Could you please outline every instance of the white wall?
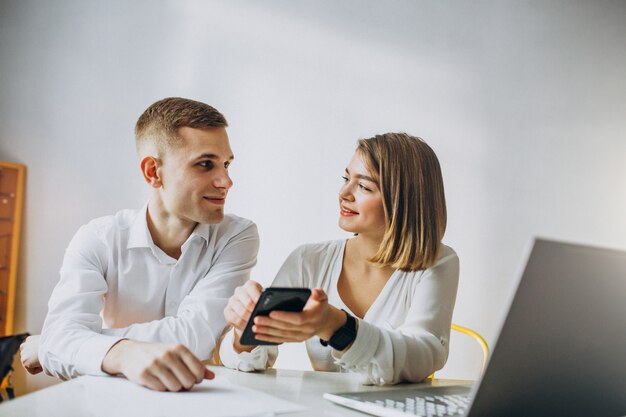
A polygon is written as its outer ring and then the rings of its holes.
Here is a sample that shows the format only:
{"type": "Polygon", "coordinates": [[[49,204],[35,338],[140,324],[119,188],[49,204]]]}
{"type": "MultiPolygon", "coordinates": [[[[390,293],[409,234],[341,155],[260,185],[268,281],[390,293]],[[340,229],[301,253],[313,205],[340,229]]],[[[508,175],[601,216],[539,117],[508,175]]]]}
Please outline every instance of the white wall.
{"type": "MultiPolygon", "coordinates": [[[[463,270],[454,321],[474,327],[492,343],[533,235],[626,248],[626,77],[626,2],[617,1],[304,1],[49,1],[1,0],[0,5],[0,158],[28,165],[25,226],[18,289],[16,330],[40,331],[65,246],[78,227],[94,217],[142,204],[145,194],[134,153],[132,128],[139,114],[151,103],[166,96],[183,96],[211,103],[227,115],[236,161],[232,168],[235,184],[227,210],[257,221],[263,242],[253,278],[268,284],[286,255],[299,244],[347,236],[336,227],[339,178],[352,153],[356,139],[387,131],[405,131],[425,138],[438,153],[443,167],[449,210],[447,241],[460,255],[463,270]]],[[[471,349],[456,352],[446,375],[471,377],[479,354],[471,349]]],[[[279,366],[307,367],[303,351],[290,349],[279,366]]],[[[50,383],[49,378],[17,376],[21,392],[50,383]]]]}

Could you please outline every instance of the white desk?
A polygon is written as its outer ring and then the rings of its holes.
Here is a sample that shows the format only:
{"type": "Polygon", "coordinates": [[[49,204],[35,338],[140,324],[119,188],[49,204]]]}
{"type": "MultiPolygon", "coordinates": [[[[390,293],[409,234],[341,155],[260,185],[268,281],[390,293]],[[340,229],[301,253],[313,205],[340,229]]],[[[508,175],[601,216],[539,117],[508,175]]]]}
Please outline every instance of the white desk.
{"type": "MultiPolygon", "coordinates": [[[[225,378],[234,384],[267,393],[276,397],[308,407],[306,411],[283,414],[279,416],[311,417],[316,416],[358,416],[363,417],[367,415],[334,404],[322,398],[323,392],[337,392],[375,390],[381,388],[361,385],[356,375],[347,373],[338,373],[284,370],[270,370],[260,373],[243,373],[220,367],[211,367],[218,377],[225,378]]],[[[99,408],[86,386],[84,378],[77,378],[0,404],[0,417],[42,416],[51,417],[96,416],[102,413],[96,412],[99,408]]],[[[211,416],[210,399],[211,393],[206,391],[206,409],[204,405],[198,410],[182,410],[176,414],[185,416],[198,415],[211,416]]],[[[132,407],[124,405],[133,398],[110,398],[110,401],[115,402],[119,415],[135,416],[132,407]]],[[[159,396],[167,396],[174,403],[183,404],[182,396],[189,393],[158,393],[159,396]]],[[[448,385],[467,381],[435,380],[424,384],[433,385],[448,385]]],[[[397,388],[405,388],[409,385],[403,384],[397,388]]],[[[109,378],[104,378],[106,382],[110,383],[109,378]]],[[[395,387],[384,387],[384,389],[392,389],[395,387]]],[[[245,395],[240,401],[246,401],[245,395]]],[[[167,410],[161,415],[168,415],[167,410]]]]}

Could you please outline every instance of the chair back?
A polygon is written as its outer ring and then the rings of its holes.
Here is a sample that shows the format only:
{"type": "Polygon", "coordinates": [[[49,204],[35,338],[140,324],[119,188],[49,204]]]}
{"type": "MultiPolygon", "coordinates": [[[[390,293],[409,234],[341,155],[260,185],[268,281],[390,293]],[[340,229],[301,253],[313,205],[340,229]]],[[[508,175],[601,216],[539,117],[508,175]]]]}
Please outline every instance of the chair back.
{"type": "MultiPolygon", "coordinates": [[[[489,355],[489,348],[487,343],[483,337],[478,333],[470,328],[453,323],[451,326],[451,330],[452,330],[466,336],[468,336],[478,344],[482,351],[482,355],[481,374],[485,369],[489,355]]],[[[429,378],[434,378],[436,374],[432,374],[429,378]]]]}
{"type": "Polygon", "coordinates": [[[482,365],[481,372],[484,372],[488,359],[489,355],[489,348],[487,343],[481,335],[475,331],[469,328],[459,325],[453,323],[450,328],[453,330],[469,336],[473,338],[480,346],[482,350],[483,354],[483,361],[482,365]]]}

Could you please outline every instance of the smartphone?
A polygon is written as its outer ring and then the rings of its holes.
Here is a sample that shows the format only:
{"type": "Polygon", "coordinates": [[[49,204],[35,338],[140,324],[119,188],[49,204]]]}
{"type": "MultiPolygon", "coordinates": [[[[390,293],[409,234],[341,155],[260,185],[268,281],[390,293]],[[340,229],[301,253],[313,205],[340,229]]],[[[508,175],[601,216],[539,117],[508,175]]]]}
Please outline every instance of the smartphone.
{"type": "Polygon", "coordinates": [[[263,290],[259,299],[256,304],[249,320],[240,339],[241,345],[276,345],[277,343],[256,340],[252,328],[255,316],[266,316],[273,311],[286,311],[297,312],[302,310],[312,292],[307,288],[292,288],[270,287],[263,290]]]}

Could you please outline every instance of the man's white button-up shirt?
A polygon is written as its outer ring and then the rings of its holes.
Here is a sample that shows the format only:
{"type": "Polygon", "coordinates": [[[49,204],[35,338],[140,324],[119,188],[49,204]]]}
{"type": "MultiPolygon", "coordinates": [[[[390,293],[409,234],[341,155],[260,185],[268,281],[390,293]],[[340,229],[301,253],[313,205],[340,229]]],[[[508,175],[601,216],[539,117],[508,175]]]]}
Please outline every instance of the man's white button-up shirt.
{"type": "Polygon", "coordinates": [[[101,363],[109,349],[118,341],[124,338],[149,342],[182,343],[201,359],[209,358],[226,324],[222,311],[235,288],[249,279],[250,271],[255,264],[259,245],[258,230],[253,222],[230,214],[218,224],[198,224],[182,247],[182,254],[178,260],[169,256],[154,244],[147,226],[147,205],[140,210],[123,210],[114,215],[96,219],[80,228],[68,246],[60,272],[60,280],[53,292],[49,302],[49,310],[43,328],[39,353],[40,361],[47,373],[65,379],[84,374],[102,375],[101,363]]]}

